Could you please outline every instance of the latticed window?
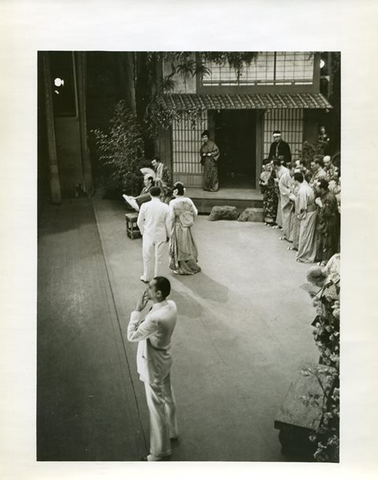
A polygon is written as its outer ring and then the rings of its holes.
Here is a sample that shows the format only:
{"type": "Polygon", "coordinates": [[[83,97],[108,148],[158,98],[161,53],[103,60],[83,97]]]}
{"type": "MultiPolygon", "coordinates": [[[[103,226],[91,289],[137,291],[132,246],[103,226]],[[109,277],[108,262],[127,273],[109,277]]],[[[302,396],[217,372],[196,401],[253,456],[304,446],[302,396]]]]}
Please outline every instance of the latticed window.
{"type": "Polygon", "coordinates": [[[225,65],[218,65],[213,62],[206,62],[206,66],[211,70],[211,73],[203,78],[203,86],[225,86],[276,85],[313,85],[314,63],[314,54],[310,52],[262,52],[258,54],[257,59],[253,60],[250,65],[243,68],[238,79],[237,72],[226,63],[225,65]]]}
{"type": "Polygon", "coordinates": [[[274,130],[280,130],[282,134],[282,139],[288,143],[290,147],[293,159],[298,158],[298,154],[297,152],[302,150],[303,136],[303,109],[272,109],[272,110],[265,112],[264,123],[264,158],[268,158],[270,146],[273,140],[272,135],[274,130]]]}
{"type": "Polygon", "coordinates": [[[294,84],[298,85],[307,84],[313,84],[314,56],[309,52],[276,52],[275,75],[275,85],[287,85],[294,84]]]}
{"type": "Polygon", "coordinates": [[[192,187],[200,187],[202,180],[202,167],[200,163],[200,157],[199,153],[201,146],[201,134],[207,127],[207,111],[201,111],[201,117],[197,119],[196,123],[193,127],[191,120],[187,114],[183,113],[181,120],[174,120],[172,126],[172,146],[173,160],[172,164],[173,170],[173,180],[183,182],[185,186],[192,187]]]}

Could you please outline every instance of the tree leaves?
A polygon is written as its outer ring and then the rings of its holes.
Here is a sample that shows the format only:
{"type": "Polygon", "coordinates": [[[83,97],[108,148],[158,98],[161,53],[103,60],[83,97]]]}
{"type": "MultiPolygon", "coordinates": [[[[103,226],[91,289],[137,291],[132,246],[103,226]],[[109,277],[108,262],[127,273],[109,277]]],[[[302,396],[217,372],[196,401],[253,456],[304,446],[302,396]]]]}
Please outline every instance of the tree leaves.
{"type": "Polygon", "coordinates": [[[140,176],[139,163],[144,157],[144,144],[139,126],[136,118],[126,106],[124,100],[117,103],[112,119],[109,121],[109,130],[105,132],[97,128],[91,132],[94,136],[97,147],[100,153],[100,161],[103,167],[104,180],[106,188],[112,190],[119,190],[126,193],[138,194],[140,176]]]}

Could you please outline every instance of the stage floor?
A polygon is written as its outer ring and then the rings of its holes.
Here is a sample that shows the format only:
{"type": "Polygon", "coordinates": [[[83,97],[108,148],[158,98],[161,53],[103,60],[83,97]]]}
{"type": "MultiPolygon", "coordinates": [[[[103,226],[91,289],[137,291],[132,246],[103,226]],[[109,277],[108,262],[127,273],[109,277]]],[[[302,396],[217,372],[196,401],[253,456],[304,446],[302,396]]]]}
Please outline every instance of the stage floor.
{"type": "MultiPolygon", "coordinates": [[[[172,375],[178,406],[178,417],[181,440],[174,448],[172,461],[285,461],[273,421],[300,363],[306,361],[317,361],[318,353],[312,337],[310,324],[314,316],[311,300],[301,286],[305,281],[309,265],[295,263],[295,253],[287,250],[288,243],[279,241],[280,232],[268,228],[262,223],[221,221],[211,222],[201,215],[192,230],[199,250],[199,262],[203,272],[193,276],[176,277],[169,272],[166,247],[163,274],[171,280],[172,298],[178,305],[179,319],[172,346],[173,366],[172,375]]],[[[40,214],[38,281],[38,461],[138,461],[148,450],[149,422],[143,384],[139,381],[136,369],[136,344],[127,342],[126,333],[131,311],[146,286],[139,281],[142,270],[142,239],[131,240],[126,236],[124,204],[95,197],[64,201],[58,208],[50,205],[40,214]]]]}

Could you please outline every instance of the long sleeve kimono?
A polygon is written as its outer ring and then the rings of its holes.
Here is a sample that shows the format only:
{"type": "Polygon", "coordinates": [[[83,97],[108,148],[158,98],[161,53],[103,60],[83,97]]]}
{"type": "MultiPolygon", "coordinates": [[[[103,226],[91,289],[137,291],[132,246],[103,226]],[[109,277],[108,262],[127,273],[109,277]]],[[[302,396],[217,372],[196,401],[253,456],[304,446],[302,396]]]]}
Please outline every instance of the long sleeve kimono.
{"type": "Polygon", "coordinates": [[[300,222],[299,227],[299,233],[298,252],[296,260],[305,263],[314,263],[315,261],[317,250],[316,222],[317,218],[317,210],[315,202],[315,195],[313,190],[307,183],[303,182],[298,191],[298,217],[300,222]]]}
{"type": "Polygon", "coordinates": [[[213,141],[210,140],[202,145],[200,151],[201,159],[201,163],[204,167],[204,172],[203,189],[206,191],[216,192],[219,188],[218,169],[218,162],[220,155],[219,149],[213,141]]]}
{"type": "Polygon", "coordinates": [[[189,218],[194,220],[198,216],[198,211],[192,200],[187,197],[179,196],[170,202],[170,214],[172,221],[172,227],[169,248],[170,261],[169,266],[176,274],[183,275],[191,275],[202,271],[198,264],[198,251],[191,227],[184,221],[182,217],[189,213],[189,218]]]}

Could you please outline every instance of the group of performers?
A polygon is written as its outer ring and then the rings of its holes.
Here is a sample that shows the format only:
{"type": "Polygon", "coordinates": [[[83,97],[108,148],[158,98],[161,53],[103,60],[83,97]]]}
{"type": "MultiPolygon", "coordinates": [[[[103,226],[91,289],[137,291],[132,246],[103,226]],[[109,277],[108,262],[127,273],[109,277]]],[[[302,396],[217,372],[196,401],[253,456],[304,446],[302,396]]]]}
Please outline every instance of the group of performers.
{"type": "Polygon", "coordinates": [[[292,244],[287,249],[297,251],[296,260],[300,262],[325,264],[336,253],[340,251],[340,204],[341,182],[338,169],[332,163],[329,155],[323,157],[314,157],[309,167],[301,160],[285,162],[282,158],[268,158],[264,160],[259,183],[263,194],[263,204],[265,221],[267,226],[283,229],[280,240],[286,240],[292,244]]]}
{"type": "MultiPolygon", "coordinates": [[[[341,183],[339,171],[332,163],[330,156],[315,157],[309,166],[302,160],[293,161],[289,145],[282,139],[281,132],[277,130],[273,132],[273,139],[268,158],[264,160],[259,183],[263,196],[263,207],[266,226],[282,229],[280,240],[286,240],[292,244],[287,249],[297,251],[296,260],[300,262],[325,264],[340,248],[340,197],[341,183]]],[[[174,274],[185,275],[195,274],[201,270],[198,264],[198,249],[191,229],[198,214],[198,210],[191,199],[185,196],[185,187],[180,181],[172,185],[169,169],[162,163],[158,157],[154,157],[150,167],[140,169],[144,175],[144,186],[138,198],[124,195],[125,202],[135,210],[139,212],[138,225],[143,235],[143,244],[144,272],[141,279],[147,282],[157,275],[162,257],[164,243],[169,242],[170,267],[174,274]],[[149,215],[150,210],[155,212],[155,220],[149,215]],[[154,207],[147,206],[152,198],[154,207]],[[155,268],[151,265],[155,255],[155,268]],[[157,200],[165,207],[156,205],[157,200]]],[[[202,134],[202,145],[200,151],[200,161],[204,168],[203,190],[214,192],[219,189],[218,169],[219,149],[209,137],[209,131],[205,130],[202,134]]]]}

